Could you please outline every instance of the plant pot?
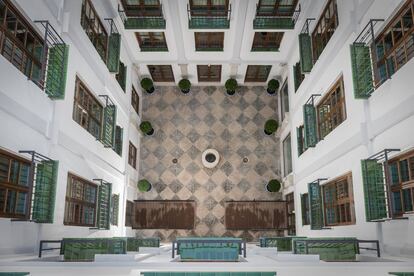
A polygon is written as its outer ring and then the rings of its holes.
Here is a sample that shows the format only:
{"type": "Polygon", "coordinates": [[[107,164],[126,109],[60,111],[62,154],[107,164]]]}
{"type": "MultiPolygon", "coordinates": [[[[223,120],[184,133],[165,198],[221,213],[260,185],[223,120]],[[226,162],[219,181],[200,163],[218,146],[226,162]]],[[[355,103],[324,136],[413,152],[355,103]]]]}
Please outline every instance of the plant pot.
{"type": "Polygon", "coordinates": [[[228,90],[226,91],[228,95],[234,95],[235,94],[235,90],[228,90]]]}
{"type": "Polygon", "coordinates": [[[181,92],[184,94],[188,94],[190,91],[190,89],[186,89],[186,90],[181,89],[181,92]]]}
{"type": "Polygon", "coordinates": [[[268,87],[267,89],[267,93],[271,95],[275,94],[276,92],[276,90],[270,90],[268,87]]]}
{"type": "Polygon", "coordinates": [[[154,89],[156,88],[152,87],[149,89],[145,91],[150,94],[154,92],[156,90],[154,89]]]}
{"type": "Polygon", "coordinates": [[[152,130],[146,133],[146,135],[150,136],[154,134],[154,129],[152,129],[152,130]]]}
{"type": "Polygon", "coordinates": [[[264,132],[266,135],[272,135],[274,133],[270,132],[267,132],[265,129],[264,132]]]}

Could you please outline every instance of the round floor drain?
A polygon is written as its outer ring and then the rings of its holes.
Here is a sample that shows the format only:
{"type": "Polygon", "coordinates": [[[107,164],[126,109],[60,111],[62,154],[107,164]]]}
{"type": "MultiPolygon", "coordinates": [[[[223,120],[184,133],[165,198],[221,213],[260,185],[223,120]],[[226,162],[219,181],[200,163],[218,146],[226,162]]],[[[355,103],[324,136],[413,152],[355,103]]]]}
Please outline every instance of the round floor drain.
{"type": "Polygon", "coordinates": [[[247,163],[249,161],[247,157],[244,157],[243,159],[243,163],[247,163]]]}
{"type": "Polygon", "coordinates": [[[178,161],[177,157],[176,159],[175,157],[173,160],[172,158],[172,163],[176,164],[178,161]]]}
{"type": "Polygon", "coordinates": [[[212,163],[216,160],[216,156],[214,154],[210,153],[208,153],[205,157],[206,161],[210,163],[212,163]]]}

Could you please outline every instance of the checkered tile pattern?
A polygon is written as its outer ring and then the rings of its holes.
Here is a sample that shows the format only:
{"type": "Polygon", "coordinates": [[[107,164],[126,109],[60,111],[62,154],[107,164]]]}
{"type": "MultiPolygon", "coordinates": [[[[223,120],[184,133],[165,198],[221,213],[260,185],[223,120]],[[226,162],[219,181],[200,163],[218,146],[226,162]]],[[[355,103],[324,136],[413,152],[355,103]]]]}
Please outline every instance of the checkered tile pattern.
{"type": "Polygon", "coordinates": [[[143,118],[152,122],[156,133],[152,136],[142,138],[140,152],[140,177],[148,179],[153,185],[152,191],[138,194],[138,199],[166,199],[195,200],[197,204],[195,229],[191,231],[178,230],[140,230],[138,235],[147,236],[158,236],[165,240],[171,240],[178,236],[232,236],[243,237],[248,240],[256,239],[261,235],[275,235],[275,232],[241,231],[226,231],[224,224],[224,202],[230,200],[273,200],[280,199],[282,195],[269,193],[264,189],[267,181],[280,175],[280,167],[279,138],[265,135],[263,129],[265,121],[270,118],[277,118],[277,97],[268,95],[264,86],[256,87],[241,87],[235,95],[227,96],[223,87],[193,87],[188,95],[184,95],[175,87],[158,87],[153,94],[145,94],[143,100],[143,118]],[[204,168],[201,161],[202,152],[210,147],[216,149],[220,155],[220,162],[214,169],[204,168]],[[175,158],[179,159],[176,165],[171,161],[175,158]],[[243,162],[244,157],[248,157],[248,163],[243,162]]]}

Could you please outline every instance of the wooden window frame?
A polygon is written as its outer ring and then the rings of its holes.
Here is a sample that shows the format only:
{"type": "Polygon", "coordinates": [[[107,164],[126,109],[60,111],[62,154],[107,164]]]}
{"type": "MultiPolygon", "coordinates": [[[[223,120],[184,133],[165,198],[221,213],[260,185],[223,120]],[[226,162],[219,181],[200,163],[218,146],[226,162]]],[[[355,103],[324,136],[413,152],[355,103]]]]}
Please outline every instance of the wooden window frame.
{"type": "Polygon", "coordinates": [[[401,211],[397,212],[392,205],[393,211],[395,216],[400,217],[405,214],[409,214],[414,213],[414,151],[413,149],[405,153],[401,154],[394,157],[388,161],[388,163],[390,170],[391,175],[391,167],[394,163],[397,166],[398,182],[394,183],[392,180],[390,184],[391,186],[391,196],[394,196],[394,193],[399,193],[401,206],[401,211]],[[401,176],[401,166],[402,161],[407,161],[407,166],[408,180],[404,181],[401,176]],[[408,210],[406,203],[404,199],[404,190],[407,190],[411,198],[411,209],[413,210],[408,210]]]}
{"type": "Polygon", "coordinates": [[[374,53],[373,66],[375,74],[375,82],[378,87],[381,84],[395,73],[410,60],[414,57],[414,0],[407,0],[394,17],[390,21],[379,35],[375,38],[375,42],[372,46],[374,53]],[[408,30],[405,30],[403,19],[404,15],[408,14],[411,8],[411,17],[413,24],[408,30]],[[401,23],[401,28],[402,36],[398,38],[393,30],[395,25],[401,23]],[[391,40],[392,46],[387,49],[385,41],[389,34],[391,35],[391,40]],[[381,67],[384,67],[385,79],[381,78],[380,76],[381,67]],[[403,56],[403,60],[397,61],[397,57],[400,57],[403,56]],[[393,67],[391,71],[389,60],[391,60],[393,67]],[[412,44],[407,46],[411,40],[412,44]],[[383,56],[379,56],[381,52],[383,56]],[[403,53],[400,55],[397,53],[403,53]]]}
{"type": "Polygon", "coordinates": [[[193,0],[189,0],[189,1],[191,16],[227,16],[227,15],[229,8],[229,0],[225,0],[225,4],[223,5],[214,5],[212,4],[212,0],[205,0],[207,1],[207,5],[194,5],[193,0]]]}
{"type": "Polygon", "coordinates": [[[288,5],[280,5],[281,0],[275,0],[273,5],[264,5],[261,0],[259,0],[259,1],[257,5],[257,10],[256,14],[259,16],[293,16],[294,13],[298,2],[298,0],[292,0],[292,4],[288,5]],[[287,12],[283,12],[278,9],[282,6],[287,6],[292,8],[287,12]],[[261,10],[265,7],[273,7],[273,10],[270,12],[261,10]]]}
{"type": "Polygon", "coordinates": [[[173,70],[171,65],[147,65],[149,71],[151,75],[152,80],[155,82],[175,82],[175,79],[173,70]],[[164,69],[166,69],[170,72],[166,73],[164,69]]]}
{"type": "Polygon", "coordinates": [[[98,192],[98,185],[90,181],[69,172],[67,180],[67,186],[65,202],[64,225],[74,226],[78,226],[93,227],[96,225],[97,217],[98,192]],[[82,184],[82,199],[77,199],[70,195],[73,187],[73,181],[77,181],[82,184]],[[83,211],[83,210],[86,207],[93,209],[94,218],[92,223],[86,223],[83,211]],[[95,190],[94,199],[94,203],[90,202],[85,199],[87,186],[91,187],[95,190]],[[78,204],[80,207],[78,211],[80,213],[78,219],[74,218],[70,218],[70,209],[74,208],[75,210],[71,212],[76,212],[76,205],[70,205],[73,204],[78,204]]]}
{"type": "Polygon", "coordinates": [[[295,211],[295,206],[294,193],[292,192],[288,194],[287,193],[285,198],[287,206],[287,209],[288,235],[295,236],[296,234],[296,230],[295,211]]]}
{"type": "Polygon", "coordinates": [[[156,51],[153,49],[159,49],[163,51],[164,51],[165,48],[168,52],[168,48],[164,32],[135,32],[135,35],[139,45],[141,51],[156,51]],[[157,40],[155,34],[162,34],[162,40],[157,40]],[[146,40],[145,37],[149,37],[146,40]]]}
{"type": "Polygon", "coordinates": [[[73,117],[72,115],[73,120],[97,139],[100,139],[102,134],[103,114],[103,106],[99,101],[80,79],[76,77],[74,98],[73,117]],[[98,132],[99,132],[97,136],[89,129],[90,120],[94,121],[99,128],[98,132]],[[92,114],[93,102],[100,109],[100,113],[99,118],[92,114]],[[87,124],[83,126],[82,122],[86,115],[87,124]],[[84,91],[83,102],[82,101],[82,97],[80,94],[80,90],[84,91]],[[77,119],[78,111],[80,113],[79,122],[77,119]]]}
{"type": "Polygon", "coordinates": [[[196,32],[194,33],[195,41],[195,47],[196,51],[212,51],[211,48],[215,51],[223,51],[224,45],[224,32],[196,32]],[[204,36],[208,37],[206,38],[202,37],[204,36]]]}
{"type": "Polygon", "coordinates": [[[302,225],[310,225],[310,209],[309,198],[309,194],[307,193],[305,193],[300,196],[305,197],[305,206],[302,205],[302,197],[301,200],[301,208],[302,212],[304,211],[305,211],[304,214],[302,213],[302,225]],[[304,221],[303,219],[304,217],[305,219],[304,221]]]}
{"type": "Polygon", "coordinates": [[[268,78],[269,78],[270,72],[272,68],[272,65],[248,65],[246,71],[244,82],[267,82],[268,78]],[[266,69],[264,68],[268,68],[268,72],[267,73],[266,78],[261,78],[261,68],[266,69]],[[253,73],[254,76],[249,76],[250,70],[253,71],[254,75],[253,73]]]}
{"type": "Polygon", "coordinates": [[[347,119],[345,95],[343,77],[342,75],[334,84],[319,102],[316,107],[317,111],[317,116],[318,134],[320,139],[324,138],[335,129],[340,125],[347,119]],[[321,109],[325,106],[329,106],[330,110],[326,112],[321,109]],[[335,93],[340,93],[340,99],[335,99],[335,93]],[[339,120],[335,123],[335,119],[339,120]]]}
{"type": "Polygon", "coordinates": [[[136,169],[137,155],[137,148],[133,145],[131,141],[129,141],[128,161],[128,164],[134,168],[135,169],[136,169]]]}
{"type": "Polygon", "coordinates": [[[139,108],[140,100],[139,96],[134,87],[135,86],[132,86],[131,95],[131,104],[135,111],[136,111],[137,115],[141,115],[139,113],[139,108]]]}
{"type": "Polygon", "coordinates": [[[89,39],[104,62],[105,64],[107,61],[109,36],[102,22],[91,1],[92,0],[82,0],[81,19],[81,25],[89,39]],[[89,14],[86,14],[87,5],[89,8],[89,14]],[[99,41],[102,39],[98,36],[103,35],[103,41],[99,41]],[[98,46],[102,46],[102,52],[100,51],[98,46]]]}
{"type": "Polygon", "coordinates": [[[131,201],[127,200],[126,203],[125,220],[125,226],[128,227],[132,227],[133,213],[134,203],[131,201]]]}
{"type": "Polygon", "coordinates": [[[32,165],[31,161],[5,150],[0,148],[0,157],[8,159],[7,180],[0,182],[0,189],[4,191],[4,199],[3,206],[0,206],[0,217],[6,218],[25,219],[30,218],[31,203],[33,184],[31,177],[32,165]],[[16,211],[18,203],[18,197],[20,193],[26,194],[24,213],[17,213],[16,211]],[[22,171],[21,170],[22,165],[26,165],[28,170],[27,181],[27,186],[19,185],[21,175],[22,171]],[[13,212],[7,212],[6,209],[7,209],[8,195],[10,191],[15,192],[13,212]],[[11,180],[12,170],[13,163],[18,165],[16,182],[14,184],[11,180]]]}
{"type": "Polygon", "coordinates": [[[130,5],[125,1],[127,0],[121,0],[122,5],[127,16],[136,17],[155,17],[162,16],[162,10],[161,5],[159,0],[157,1],[158,5],[151,5],[145,4],[145,0],[140,0],[139,4],[137,5],[130,5]]]}
{"type": "Polygon", "coordinates": [[[323,10],[314,29],[312,33],[312,51],[314,63],[316,62],[329,42],[331,38],[334,34],[339,24],[337,4],[337,0],[328,0],[328,1],[323,10]],[[331,5],[333,5],[333,10],[334,14],[332,15],[329,14],[330,12],[331,5]]]}
{"type": "Polygon", "coordinates": [[[336,226],[353,225],[356,223],[355,212],[354,199],[353,190],[352,173],[347,173],[328,182],[321,186],[322,190],[323,201],[324,223],[327,226],[336,226]],[[332,186],[335,186],[336,198],[333,202],[329,202],[326,197],[326,190],[332,186]],[[345,181],[348,189],[346,192],[348,196],[346,197],[338,198],[338,186],[345,181]],[[337,218],[339,217],[335,223],[328,223],[327,218],[327,209],[330,208],[335,209],[335,217],[337,218]],[[342,219],[342,214],[339,208],[343,207],[344,205],[345,216],[349,216],[350,219],[342,219]]]}
{"type": "Polygon", "coordinates": [[[197,65],[197,73],[198,81],[201,82],[221,82],[222,65],[197,65]],[[215,78],[212,77],[214,77],[213,74],[214,74],[212,68],[218,68],[217,72],[216,72],[219,77],[215,78]],[[207,74],[204,74],[204,71],[207,71],[207,74]],[[204,68],[208,68],[208,70],[204,70],[204,68]]]}
{"type": "Polygon", "coordinates": [[[283,174],[285,177],[293,172],[293,167],[292,144],[292,139],[290,133],[283,139],[282,143],[283,157],[283,174]],[[290,149],[290,162],[288,164],[288,156],[285,155],[288,154],[289,154],[288,152],[285,152],[285,142],[286,144],[289,138],[290,149]],[[290,163],[289,167],[286,166],[290,163]]]}
{"type": "Polygon", "coordinates": [[[34,80],[34,66],[36,66],[40,75],[42,68],[42,62],[41,57],[42,53],[37,57],[35,51],[35,46],[43,48],[44,41],[35,29],[29,22],[9,0],[4,0],[3,3],[5,7],[3,17],[3,22],[0,22],[0,54],[31,80],[34,80]],[[11,32],[6,24],[7,15],[9,11],[15,16],[14,34],[11,32]],[[23,41],[16,37],[18,24],[25,29],[23,41]],[[31,47],[29,47],[29,36],[34,39],[31,47]],[[10,49],[9,53],[6,49],[10,49]]]}
{"type": "Polygon", "coordinates": [[[280,45],[282,41],[284,34],[284,32],[255,32],[252,45],[251,51],[279,51],[280,45]]]}

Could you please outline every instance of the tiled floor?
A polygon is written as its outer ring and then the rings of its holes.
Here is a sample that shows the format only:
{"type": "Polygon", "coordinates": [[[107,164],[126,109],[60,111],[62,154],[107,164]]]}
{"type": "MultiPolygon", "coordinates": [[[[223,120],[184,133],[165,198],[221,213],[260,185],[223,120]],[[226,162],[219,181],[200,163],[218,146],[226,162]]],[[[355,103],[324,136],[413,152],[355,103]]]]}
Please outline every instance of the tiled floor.
{"type": "Polygon", "coordinates": [[[264,234],[276,234],[253,231],[226,231],[224,224],[224,202],[228,200],[273,200],[282,198],[280,194],[271,194],[265,190],[265,185],[269,179],[277,177],[280,173],[278,137],[264,135],[263,128],[266,119],[277,118],[277,97],[268,95],[263,87],[242,87],[234,96],[227,96],[223,87],[193,87],[189,94],[184,95],[176,87],[160,87],[152,94],[145,94],[143,98],[143,118],[152,122],[156,134],[142,139],[140,151],[140,177],[148,179],[153,185],[152,191],[138,194],[138,199],[168,199],[195,200],[197,204],[196,215],[196,225],[194,231],[175,230],[140,230],[138,235],[149,236],[157,235],[166,240],[170,240],[177,236],[242,236],[249,240],[264,234]],[[204,168],[201,161],[201,153],[208,148],[215,148],[221,156],[219,165],[212,169],[204,168]],[[172,162],[173,158],[179,159],[177,165],[172,162]],[[243,157],[248,157],[248,163],[243,163],[243,157]]]}

